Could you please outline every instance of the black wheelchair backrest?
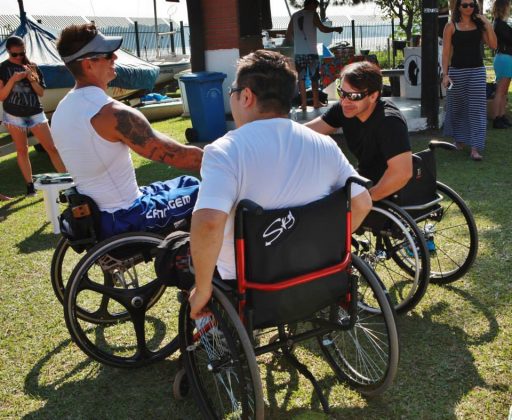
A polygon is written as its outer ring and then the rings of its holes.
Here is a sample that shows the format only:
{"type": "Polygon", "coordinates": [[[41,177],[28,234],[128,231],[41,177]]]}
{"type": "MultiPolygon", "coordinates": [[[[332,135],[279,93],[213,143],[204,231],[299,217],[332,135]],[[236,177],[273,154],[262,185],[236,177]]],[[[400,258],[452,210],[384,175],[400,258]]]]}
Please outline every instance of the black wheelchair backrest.
{"type": "MultiPolygon", "coordinates": [[[[347,195],[344,187],[324,198],[306,205],[298,207],[269,210],[263,210],[256,204],[247,200],[241,201],[237,209],[235,227],[235,238],[237,242],[243,241],[244,255],[240,255],[239,247],[236,247],[237,272],[241,264],[245,266],[244,278],[249,282],[264,284],[275,284],[338,264],[348,257],[346,246],[347,242],[347,195]]],[[[303,284],[272,292],[253,290],[247,292],[249,305],[253,308],[253,327],[269,326],[300,319],[340,299],[347,291],[346,272],[340,271],[303,284]]]]}
{"type": "Polygon", "coordinates": [[[429,148],[413,155],[413,172],[412,177],[406,185],[399,191],[393,195],[392,200],[401,207],[413,206],[430,202],[436,198],[436,188],[437,176],[435,154],[433,148],[429,148]]]}

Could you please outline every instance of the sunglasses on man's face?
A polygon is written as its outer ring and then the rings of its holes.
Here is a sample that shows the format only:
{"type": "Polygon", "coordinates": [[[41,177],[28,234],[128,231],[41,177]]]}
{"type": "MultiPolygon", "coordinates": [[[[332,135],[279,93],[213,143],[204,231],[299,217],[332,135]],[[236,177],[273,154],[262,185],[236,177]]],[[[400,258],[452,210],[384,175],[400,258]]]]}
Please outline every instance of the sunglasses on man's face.
{"type": "Polygon", "coordinates": [[[109,52],[111,53],[103,53],[95,54],[88,56],[83,57],[76,59],[76,61],[91,60],[97,60],[103,58],[107,60],[111,60],[113,58],[114,54],[114,52],[109,52]]]}
{"type": "Polygon", "coordinates": [[[475,3],[461,3],[461,7],[464,8],[473,8],[475,7],[475,3]]]}
{"type": "Polygon", "coordinates": [[[244,87],[235,87],[231,86],[228,91],[229,96],[237,92],[240,92],[246,88],[244,87]]]}
{"type": "Polygon", "coordinates": [[[14,58],[21,57],[23,57],[27,54],[24,52],[17,52],[19,53],[13,52],[9,52],[10,56],[14,58]]]}
{"type": "Polygon", "coordinates": [[[348,92],[344,91],[341,87],[338,87],[337,90],[338,94],[342,100],[343,99],[347,98],[351,101],[359,101],[369,95],[368,91],[360,92],[348,92]]]}

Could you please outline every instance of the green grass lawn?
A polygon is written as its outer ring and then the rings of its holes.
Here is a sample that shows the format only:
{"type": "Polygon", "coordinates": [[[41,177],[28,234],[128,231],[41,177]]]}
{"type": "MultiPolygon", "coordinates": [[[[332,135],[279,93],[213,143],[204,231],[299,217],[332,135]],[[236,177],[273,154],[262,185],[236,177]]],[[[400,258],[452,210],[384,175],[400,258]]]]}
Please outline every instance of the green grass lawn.
{"type": "MultiPolygon", "coordinates": [[[[475,265],[465,277],[448,287],[430,286],[425,297],[413,312],[398,319],[402,353],[396,382],[388,392],[376,399],[366,399],[337,381],[313,347],[298,348],[299,359],[308,364],[321,381],[334,411],[331,417],[324,416],[309,382],[270,355],[261,356],[260,362],[269,418],[325,419],[330,418],[405,419],[505,419],[512,403],[512,283],[509,276],[512,271],[511,184],[512,130],[489,130],[484,162],[478,163],[468,160],[469,153],[438,151],[438,177],[462,195],[474,214],[480,234],[480,249],[475,265]]],[[[101,419],[150,418],[188,419],[200,417],[192,397],[178,402],[172,398],[172,380],[179,368],[177,354],[152,366],[135,370],[125,370],[106,367],[90,360],[70,340],[63,317],[63,309],[53,294],[49,281],[50,260],[58,239],[46,221],[42,192],[31,198],[23,198],[25,188],[17,167],[15,154],[0,158],[0,192],[15,197],[9,202],[1,203],[0,214],[7,218],[0,223],[2,243],[0,252],[0,418],[52,419],[67,418],[101,419]]],[[[139,184],[176,176],[178,172],[165,166],[134,156],[139,184]]],[[[156,128],[184,141],[183,130],[191,125],[189,119],[177,119],[153,124],[156,128]]],[[[52,168],[46,155],[31,151],[31,159],[34,173],[50,172],[52,168]]],[[[432,138],[440,138],[436,131],[412,136],[414,150],[422,150],[432,138]]]]}

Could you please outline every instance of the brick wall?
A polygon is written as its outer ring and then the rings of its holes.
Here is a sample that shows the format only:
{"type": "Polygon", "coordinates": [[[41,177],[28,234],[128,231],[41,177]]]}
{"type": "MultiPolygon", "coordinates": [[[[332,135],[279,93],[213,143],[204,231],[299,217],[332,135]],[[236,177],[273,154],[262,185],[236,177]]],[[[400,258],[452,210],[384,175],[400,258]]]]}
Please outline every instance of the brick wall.
{"type": "Polygon", "coordinates": [[[239,31],[238,4],[238,0],[202,0],[203,11],[205,32],[205,50],[211,50],[228,49],[239,48],[239,31]]]}

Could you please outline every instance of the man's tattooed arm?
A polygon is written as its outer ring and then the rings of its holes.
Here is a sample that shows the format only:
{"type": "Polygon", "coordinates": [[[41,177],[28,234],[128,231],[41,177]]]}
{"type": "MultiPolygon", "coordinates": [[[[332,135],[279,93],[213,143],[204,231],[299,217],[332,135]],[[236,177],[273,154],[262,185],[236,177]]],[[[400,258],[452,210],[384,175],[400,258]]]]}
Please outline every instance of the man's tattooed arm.
{"type": "Polygon", "coordinates": [[[186,146],[181,144],[159,132],[153,130],[148,121],[138,112],[128,108],[128,109],[117,108],[114,112],[114,116],[116,121],[116,131],[121,134],[123,142],[124,142],[137,153],[151,160],[161,162],[180,169],[199,171],[203,153],[202,149],[192,146],[186,146]]]}

